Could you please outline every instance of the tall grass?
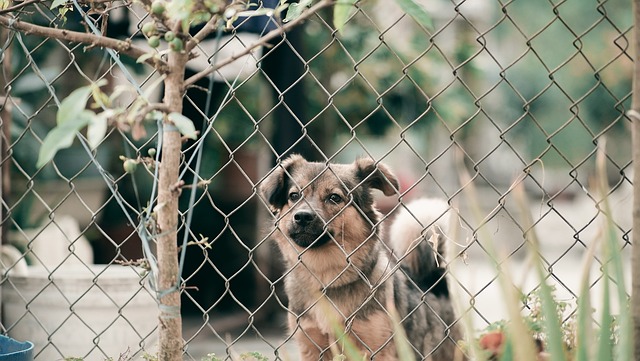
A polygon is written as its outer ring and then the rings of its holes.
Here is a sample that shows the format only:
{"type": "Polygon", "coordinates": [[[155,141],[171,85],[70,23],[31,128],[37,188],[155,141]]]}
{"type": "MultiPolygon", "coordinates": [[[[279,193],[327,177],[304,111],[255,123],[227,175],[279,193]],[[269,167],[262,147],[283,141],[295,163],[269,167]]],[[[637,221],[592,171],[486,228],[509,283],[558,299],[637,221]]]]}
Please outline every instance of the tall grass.
{"type": "MultiPolygon", "coordinates": [[[[501,285],[504,298],[508,304],[509,318],[505,323],[507,327],[503,329],[505,341],[497,355],[492,356],[504,361],[532,359],[558,361],[630,361],[632,357],[632,338],[628,295],[625,286],[623,261],[615,226],[611,216],[611,209],[607,199],[607,188],[604,152],[600,148],[596,162],[597,174],[596,178],[597,190],[602,199],[598,206],[603,220],[601,236],[589,246],[584,257],[580,291],[574,316],[575,326],[573,330],[575,342],[568,344],[565,340],[566,328],[563,324],[559,312],[559,303],[555,300],[552,287],[547,281],[549,274],[545,269],[538,248],[538,242],[527,199],[521,185],[514,186],[512,190],[523,215],[522,225],[524,229],[533,265],[540,282],[537,294],[540,305],[540,319],[545,342],[545,352],[525,355],[518,351],[532,352],[530,346],[534,337],[534,331],[522,332],[522,327],[527,317],[512,311],[519,308],[523,305],[514,300],[512,284],[507,272],[500,272],[501,285]],[[601,302],[600,317],[596,323],[593,316],[590,282],[590,271],[598,247],[601,251],[602,289],[600,296],[601,302]],[[613,302],[617,302],[618,315],[613,314],[613,302]]],[[[474,358],[480,360],[487,359],[487,355],[475,355],[474,358]]]]}

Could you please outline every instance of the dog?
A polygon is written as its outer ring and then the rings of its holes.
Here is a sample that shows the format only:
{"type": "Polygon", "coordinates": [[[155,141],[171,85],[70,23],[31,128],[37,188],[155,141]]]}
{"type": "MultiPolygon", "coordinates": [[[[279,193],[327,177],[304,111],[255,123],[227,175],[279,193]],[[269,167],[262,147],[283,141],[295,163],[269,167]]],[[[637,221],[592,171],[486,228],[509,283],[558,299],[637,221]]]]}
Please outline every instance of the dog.
{"type": "Polygon", "coordinates": [[[420,360],[446,361],[466,359],[457,345],[461,337],[450,298],[443,264],[445,233],[448,225],[448,206],[446,202],[430,199],[423,199],[400,210],[390,228],[390,243],[383,242],[382,216],[374,204],[373,190],[378,190],[388,197],[399,194],[399,181],[386,165],[367,158],[360,158],[349,164],[310,162],[299,155],[293,155],[280,163],[261,183],[259,192],[274,214],[274,224],[267,236],[275,240],[286,264],[284,284],[289,303],[288,310],[289,331],[299,346],[302,361],[331,360],[338,355],[346,355],[349,359],[398,360],[403,345],[420,360]],[[348,355],[357,349],[357,356],[348,355]]]}

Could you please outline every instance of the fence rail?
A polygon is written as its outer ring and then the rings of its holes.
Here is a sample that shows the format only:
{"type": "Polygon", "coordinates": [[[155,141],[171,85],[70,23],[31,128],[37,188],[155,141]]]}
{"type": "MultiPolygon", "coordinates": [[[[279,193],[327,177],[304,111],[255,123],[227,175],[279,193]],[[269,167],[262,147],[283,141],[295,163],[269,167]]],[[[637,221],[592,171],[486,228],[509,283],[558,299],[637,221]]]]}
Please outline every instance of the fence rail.
{"type": "MultiPolygon", "coordinates": [[[[458,296],[459,319],[470,319],[478,330],[507,317],[497,273],[506,268],[525,296],[534,295],[541,281],[530,273],[532,253],[540,254],[557,298],[567,302],[565,321],[575,312],[583,257],[604,233],[603,219],[611,217],[625,258],[632,250],[633,183],[631,122],[633,65],[631,3],[615,0],[585,4],[579,1],[420,1],[428,17],[406,14],[396,2],[374,1],[358,2],[337,32],[330,1],[320,1],[300,19],[284,23],[277,17],[256,16],[236,18],[232,29],[214,28],[207,37],[199,38],[206,26],[178,37],[179,45],[163,39],[157,51],[149,46],[168,29],[150,30],[151,16],[142,4],[130,1],[84,2],[73,0],[52,6],[51,2],[22,2],[0,11],[2,158],[2,331],[16,338],[34,340],[37,360],[131,358],[158,352],[158,301],[164,319],[182,319],[183,358],[196,361],[212,353],[224,359],[255,351],[271,359],[297,359],[297,348],[284,329],[289,310],[282,279],[292,272],[286,268],[268,230],[274,222],[268,200],[258,193],[266,178],[281,161],[294,152],[323,163],[349,163],[363,155],[388,166],[399,179],[400,191],[392,197],[376,197],[385,227],[410,200],[425,196],[445,199],[458,220],[449,239],[454,257],[448,264],[452,290],[458,296]],[[97,142],[92,132],[83,130],[48,163],[38,165],[38,154],[72,91],[90,84],[88,110],[109,127],[97,142]],[[199,135],[192,140],[183,128],[177,182],[159,184],[171,128],[162,121],[162,97],[173,91],[166,83],[166,76],[185,78],[178,109],[193,123],[199,135]],[[45,28],[108,36],[130,45],[117,51],[27,27],[31,23],[45,28]],[[162,74],[160,63],[170,66],[177,46],[193,46],[185,74],[162,74]],[[156,259],[168,243],[179,272],[158,283],[156,259]],[[168,231],[158,215],[168,203],[159,198],[164,191],[177,198],[177,224],[168,231]],[[603,154],[608,187],[603,195],[596,185],[598,153],[603,154]],[[168,295],[178,299],[179,308],[161,302],[168,295]],[[530,240],[539,240],[539,252],[531,251],[530,240]],[[613,214],[605,214],[604,199],[610,203],[613,214]],[[138,56],[155,50],[156,58],[138,56]],[[171,232],[177,239],[162,240],[171,232]]],[[[594,293],[602,288],[601,254],[596,253],[591,286],[594,293]]],[[[278,2],[260,1],[259,9],[277,6],[278,2]]]]}

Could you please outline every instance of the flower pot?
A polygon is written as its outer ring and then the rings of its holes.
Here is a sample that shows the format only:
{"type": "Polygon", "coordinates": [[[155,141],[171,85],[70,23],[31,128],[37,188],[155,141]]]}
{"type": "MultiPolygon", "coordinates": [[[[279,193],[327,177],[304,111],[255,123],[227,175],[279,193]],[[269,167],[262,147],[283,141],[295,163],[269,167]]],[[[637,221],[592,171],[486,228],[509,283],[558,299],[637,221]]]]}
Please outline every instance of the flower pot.
{"type": "Polygon", "coordinates": [[[33,354],[34,344],[28,341],[22,342],[16,340],[12,338],[2,335],[0,335],[0,361],[33,361],[33,354]]]}
{"type": "Polygon", "coordinates": [[[150,350],[155,344],[155,330],[157,322],[157,305],[154,298],[141,284],[141,277],[133,268],[114,265],[93,265],[89,267],[82,265],[69,265],[50,272],[41,266],[29,266],[27,274],[8,274],[8,279],[2,286],[3,323],[11,337],[18,339],[30,339],[35,345],[34,354],[35,360],[47,361],[75,357],[90,360],[118,359],[119,355],[127,353],[132,356],[143,349],[150,350]]]}

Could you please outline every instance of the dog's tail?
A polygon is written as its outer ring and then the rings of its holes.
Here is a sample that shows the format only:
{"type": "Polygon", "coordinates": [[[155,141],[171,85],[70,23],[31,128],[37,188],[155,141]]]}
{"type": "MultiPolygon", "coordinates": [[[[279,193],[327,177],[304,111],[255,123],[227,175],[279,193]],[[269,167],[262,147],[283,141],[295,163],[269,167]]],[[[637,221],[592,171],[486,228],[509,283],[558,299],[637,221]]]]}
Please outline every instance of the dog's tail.
{"type": "Polygon", "coordinates": [[[421,198],[410,202],[400,209],[390,227],[390,245],[395,256],[412,280],[424,291],[428,291],[438,296],[448,296],[448,289],[445,278],[446,252],[447,235],[451,211],[449,206],[445,201],[438,199],[421,198]]]}

